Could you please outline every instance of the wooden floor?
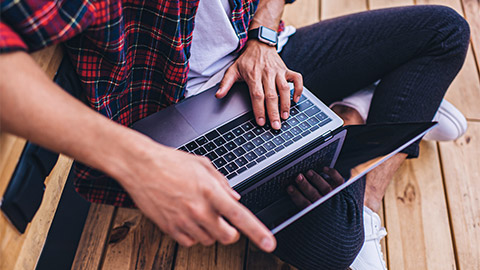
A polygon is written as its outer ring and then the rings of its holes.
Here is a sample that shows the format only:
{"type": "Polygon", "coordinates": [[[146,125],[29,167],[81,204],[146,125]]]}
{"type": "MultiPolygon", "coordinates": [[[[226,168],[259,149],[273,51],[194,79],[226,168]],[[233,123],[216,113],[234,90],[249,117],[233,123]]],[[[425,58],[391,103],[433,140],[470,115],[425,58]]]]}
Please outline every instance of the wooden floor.
{"type": "MultiPolygon", "coordinates": [[[[440,0],[436,1],[412,0],[299,0],[285,10],[284,21],[298,27],[324,19],[359,11],[402,5],[423,4],[442,4],[452,7],[467,18],[472,28],[472,44],[463,69],[448,91],[447,99],[456,105],[468,118],[469,128],[465,136],[453,142],[442,143],[422,142],[420,159],[406,162],[389,188],[384,201],[383,218],[388,234],[384,246],[389,269],[480,269],[480,77],[480,2],[476,0],[440,0]]],[[[74,269],[264,269],[292,269],[274,256],[262,253],[243,239],[233,246],[222,246],[182,248],[171,239],[163,234],[137,211],[96,205],[91,209],[74,264],[74,269]]]]}

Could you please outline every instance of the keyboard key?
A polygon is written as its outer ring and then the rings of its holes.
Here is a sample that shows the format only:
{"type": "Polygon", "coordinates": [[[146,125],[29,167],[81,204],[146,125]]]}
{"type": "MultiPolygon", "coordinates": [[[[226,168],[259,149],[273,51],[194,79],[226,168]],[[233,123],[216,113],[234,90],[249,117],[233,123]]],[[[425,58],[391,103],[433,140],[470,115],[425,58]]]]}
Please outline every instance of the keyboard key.
{"type": "Polygon", "coordinates": [[[210,141],[215,139],[216,138],[220,136],[220,134],[219,134],[216,130],[212,131],[204,136],[207,138],[209,139],[207,140],[211,140],[210,141]]]}
{"type": "Polygon", "coordinates": [[[301,111],[303,111],[308,108],[312,106],[314,104],[311,101],[307,100],[305,100],[305,101],[298,104],[297,103],[297,108],[301,111]]]}
{"type": "Polygon", "coordinates": [[[312,132],[320,128],[318,126],[314,126],[310,128],[311,133],[312,132]]]}
{"type": "Polygon", "coordinates": [[[321,113],[316,114],[316,119],[317,117],[320,121],[324,121],[323,120],[328,118],[328,116],[323,112],[319,112],[321,113]]]}
{"type": "Polygon", "coordinates": [[[271,142],[268,142],[264,144],[263,147],[265,147],[266,150],[269,151],[273,149],[273,147],[274,149],[276,145],[275,144],[271,142]]]}
{"type": "Polygon", "coordinates": [[[222,135],[236,128],[240,125],[244,123],[253,117],[253,114],[251,113],[247,113],[237,118],[222,126],[217,129],[222,135]]]}
{"type": "Polygon", "coordinates": [[[207,143],[209,141],[203,136],[199,138],[194,141],[200,146],[207,143]]]}
{"type": "Polygon", "coordinates": [[[213,142],[209,142],[211,143],[208,143],[204,146],[207,151],[211,151],[215,149],[216,147],[216,146],[213,142]]]}
{"type": "Polygon", "coordinates": [[[236,157],[234,153],[231,152],[226,154],[222,157],[228,162],[230,162],[234,160],[235,158],[236,160],[236,157]]]}
{"type": "Polygon", "coordinates": [[[237,156],[241,156],[247,152],[241,147],[238,148],[234,150],[233,149],[233,153],[237,156]]]}
{"type": "Polygon", "coordinates": [[[283,121],[281,129],[282,131],[286,131],[292,127],[285,121],[283,121]]]}
{"type": "Polygon", "coordinates": [[[239,146],[245,143],[246,142],[245,138],[241,137],[237,137],[239,138],[234,139],[234,142],[239,146]]]}
{"type": "Polygon", "coordinates": [[[301,122],[305,121],[309,118],[303,113],[300,113],[302,114],[299,114],[295,117],[301,122]]]}
{"type": "Polygon", "coordinates": [[[312,117],[308,119],[307,121],[310,125],[314,126],[312,125],[315,125],[320,122],[316,117],[312,117]]]}
{"type": "Polygon", "coordinates": [[[275,152],[273,151],[268,152],[266,153],[266,157],[269,157],[275,154],[275,152]]]}
{"type": "Polygon", "coordinates": [[[261,135],[261,138],[265,140],[266,141],[271,140],[269,139],[273,138],[273,135],[269,132],[265,132],[265,133],[261,135]]]}
{"type": "Polygon", "coordinates": [[[251,141],[255,136],[252,132],[248,132],[243,136],[247,141],[251,141]]]}
{"type": "Polygon", "coordinates": [[[188,149],[184,146],[181,147],[177,150],[185,151],[183,152],[188,152],[188,149]]]}
{"type": "Polygon", "coordinates": [[[302,94],[297,104],[302,102],[306,100],[306,97],[303,95],[302,94]]]}
{"type": "Polygon", "coordinates": [[[233,172],[225,177],[228,179],[231,179],[238,174],[234,172],[233,172]]]}
{"type": "Polygon", "coordinates": [[[212,152],[208,153],[207,155],[204,155],[212,161],[216,159],[217,157],[218,159],[218,155],[214,152],[212,152]]]}
{"type": "Polygon", "coordinates": [[[238,174],[242,173],[248,169],[245,167],[243,167],[239,169],[235,172],[238,174]]]}
{"type": "Polygon", "coordinates": [[[257,163],[254,161],[251,162],[245,166],[248,168],[250,168],[256,165],[257,163]]]}
{"type": "Polygon", "coordinates": [[[294,116],[298,114],[299,112],[297,108],[295,107],[294,107],[290,109],[290,116],[294,116]]]}
{"type": "Polygon", "coordinates": [[[219,148],[215,150],[215,153],[219,156],[221,156],[225,154],[226,152],[227,154],[227,152],[226,148],[222,146],[222,147],[219,148]]]}
{"type": "Polygon", "coordinates": [[[220,137],[216,139],[215,138],[214,143],[218,146],[219,146],[223,145],[226,141],[224,138],[220,137]]]}
{"type": "Polygon", "coordinates": [[[329,118],[325,120],[318,125],[323,126],[327,124],[333,120],[329,118]]]}
{"type": "Polygon", "coordinates": [[[252,143],[256,146],[258,146],[264,143],[265,142],[262,138],[258,137],[256,139],[255,137],[252,141],[252,143]]]}
{"type": "Polygon", "coordinates": [[[195,151],[194,149],[194,153],[198,155],[202,155],[202,156],[206,154],[208,152],[204,149],[206,148],[201,147],[199,149],[198,147],[195,151]]]}
{"type": "Polygon", "coordinates": [[[287,121],[288,124],[292,126],[296,126],[299,122],[296,118],[292,117],[290,117],[287,121]]]}
{"type": "Polygon", "coordinates": [[[265,148],[262,146],[261,146],[253,151],[258,155],[259,156],[260,156],[266,153],[267,152],[265,148]]]}
{"type": "Polygon", "coordinates": [[[282,138],[280,137],[276,137],[272,140],[276,145],[280,145],[284,143],[286,141],[282,138]]]}
{"type": "Polygon", "coordinates": [[[253,129],[253,133],[258,136],[258,135],[262,134],[265,130],[261,127],[256,127],[253,129]]]}
{"type": "Polygon", "coordinates": [[[258,163],[259,163],[267,158],[264,156],[262,156],[260,157],[255,161],[258,163]]]}
{"type": "Polygon", "coordinates": [[[236,148],[237,146],[232,140],[231,142],[227,142],[224,146],[227,150],[232,150],[236,148]]]}
{"type": "Polygon", "coordinates": [[[214,165],[218,168],[222,167],[226,164],[228,163],[221,157],[219,158],[214,161],[213,160],[214,165]]]}
{"type": "Polygon", "coordinates": [[[281,135],[282,138],[286,140],[291,140],[289,139],[293,138],[292,132],[291,134],[289,131],[286,132],[281,135]]]}
{"type": "Polygon", "coordinates": [[[289,131],[294,135],[298,135],[303,131],[298,127],[295,127],[289,131]]]}
{"type": "Polygon", "coordinates": [[[319,111],[320,113],[320,108],[319,110],[316,106],[312,106],[314,107],[311,107],[305,111],[305,115],[306,113],[309,117],[314,115],[318,113],[319,111]]]}
{"type": "Polygon", "coordinates": [[[237,136],[239,136],[243,134],[244,132],[244,130],[240,127],[237,128],[232,131],[234,135],[235,134],[237,136]]]}
{"type": "Polygon", "coordinates": [[[226,176],[227,174],[228,176],[228,171],[224,168],[220,168],[219,171],[221,173],[226,176]]]}
{"type": "Polygon", "coordinates": [[[306,130],[310,128],[311,127],[307,122],[303,122],[299,124],[299,126],[302,130],[306,130]]]}
{"type": "Polygon", "coordinates": [[[286,147],[292,144],[293,144],[293,140],[290,140],[284,143],[285,148],[286,147]]]}
{"type": "Polygon", "coordinates": [[[227,142],[228,141],[229,141],[233,139],[234,137],[235,139],[235,135],[231,132],[229,132],[224,135],[223,136],[227,142]]]}
{"type": "Polygon", "coordinates": [[[245,165],[249,162],[243,157],[241,157],[237,159],[236,158],[235,163],[240,167],[245,165]]]}
{"type": "Polygon", "coordinates": [[[257,159],[257,155],[256,154],[252,152],[248,152],[245,156],[245,158],[249,161],[251,161],[255,159],[256,157],[257,159]]]}
{"type": "Polygon", "coordinates": [[[274,149],[275,152],[278,152],[284,149],[285,147],[281,145],[274,149]]]}
{"type": "Polygon", "coordinates": [[[294,136],[293,141],[295,141],[295,142],[301,139],[302,137],[299,135],[295,137],[294,136]]]}
{"type": "Polygon", "coordinates": [[[238,166],[234,163],[233,162],[228,164],[224,167],[228,170],[226,171],[232,172],[236,170],[237,168],[238,170],[238,166]]]}
{"type": "Polygon", "coordinates": [[[190,143],[186,144],[186,148],[190,151],[192,151],[198,147],[198,145],[195,141],[191,141],[193,142],[188,142],[190,143]]]}
{"type": "Polygon", "coordinates": [[[240,127],[244,130],[247,131],[255,127],[254,126],[251,122],[250,122],[248,122],[244,124],[240,127]]]}
{"type": "Polygon", "coordinates": [[[244,143],[243,147],[247,152],[250,151],[256,147],[250,142],[249,142],[245,144],[244,143]]]}
{"type": "Polygon", "coordinates": [[[282,133],[282,132],[281,128],[280,130],[272,130],[274,129],[270,130],[270,132],[274,135],[278,135],[282,133]]]}
{"type": "Polygon", "coordinates": [[[308,129],[307,131],[303,132],[301,135],[304,137],[311,133],[308,129]]]}

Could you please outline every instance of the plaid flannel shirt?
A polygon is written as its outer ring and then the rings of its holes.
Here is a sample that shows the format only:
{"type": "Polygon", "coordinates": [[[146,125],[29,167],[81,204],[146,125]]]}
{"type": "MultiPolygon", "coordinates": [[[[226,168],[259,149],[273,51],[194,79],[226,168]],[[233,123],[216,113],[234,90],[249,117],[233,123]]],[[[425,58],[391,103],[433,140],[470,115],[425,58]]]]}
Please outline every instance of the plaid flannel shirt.
{"type": "MultiPolygon", "coordinates": [[[[35,51],[55,43],[64,42],[67,53],[75,67],[90,106],[107,117],[125,126],[130,126],[135,122],[172,104],[177,102],[183,98],[189,68],[188,61],[195,15],[200,0],[160,0],[156,1],[126,0],[119,1],[107,0],[2,0],[0,4],[0,52],[8,52],[20,50],[35,51]]],[[[117,206],[130,207],[134,206],[133,201],[118,183],[101,172],[75,162],[74,171],[76,177],[75,186],[78,192],[91,202],[112,204],[117,206]]],[[[237,52],[243,48],[247,40],[247,31],[259,0],[231,0],[232,10],[232,23],[240,41],[237,52]]]]}

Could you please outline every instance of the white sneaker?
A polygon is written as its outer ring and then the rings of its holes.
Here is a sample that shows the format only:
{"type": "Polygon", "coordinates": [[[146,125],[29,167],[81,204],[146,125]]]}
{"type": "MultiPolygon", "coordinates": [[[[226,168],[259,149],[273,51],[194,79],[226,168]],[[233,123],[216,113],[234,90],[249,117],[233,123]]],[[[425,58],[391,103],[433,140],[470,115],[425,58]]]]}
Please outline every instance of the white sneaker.
{"type": "MultiPolygon", "coordinates": [[[[441,103],[439,108],[432,121],[438,122],[438,125],[424,136],[424,140],[443,141],[448,141],[457,139],[465,133],[467,129],[467,122],[464,116],[457,108],[444,99],[441,103]]],[[[357,110],[365,122],[367,118],[375,86],[376,85],[372,85],[367,88],[363,89],[340,101],[335,102],[330,105],[330,109],[335,105],[341,105],[353,108],[353,109],[357,110]]]]}
{"type": "Polygon", "coordinates": [[[367,207],[365,205],[364,208],[363,215],[364,221],[365,241],[358,255],[350,267],[351,269],[356,270],[385,270],[387,269],[380,243],[380,240],[387,235],[385,228],[381,227],[381,221],[379,216],[367,207]]]}

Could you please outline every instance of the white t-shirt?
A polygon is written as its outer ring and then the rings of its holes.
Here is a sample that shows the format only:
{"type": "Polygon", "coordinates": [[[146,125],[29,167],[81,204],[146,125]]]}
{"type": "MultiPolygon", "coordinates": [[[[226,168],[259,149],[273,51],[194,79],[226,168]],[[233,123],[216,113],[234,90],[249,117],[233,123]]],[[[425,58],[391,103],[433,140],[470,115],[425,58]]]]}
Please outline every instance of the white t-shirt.
{"type": "MultiPolygon", "coordinates": [[[[226,70],[234,61],[238,57],[238,53],[233,53],[239,47],[239,39],[235,31],[231,22],[231,9],[229,0],[200,0],[196,14],[191,47],[191,56],[189,60],[190,70],[188,76],[185,97],[195,95],[215,85],[220,82],[226,70]]],[[[278,49],[279,53],[288,40],[288,37],[295,33],[295,28],[289,26],[279,35],[278,49]]]]}

